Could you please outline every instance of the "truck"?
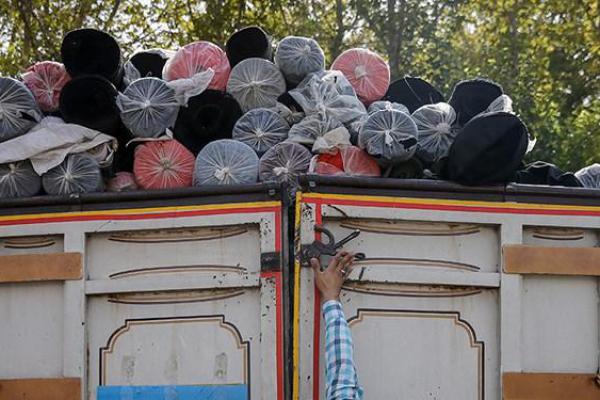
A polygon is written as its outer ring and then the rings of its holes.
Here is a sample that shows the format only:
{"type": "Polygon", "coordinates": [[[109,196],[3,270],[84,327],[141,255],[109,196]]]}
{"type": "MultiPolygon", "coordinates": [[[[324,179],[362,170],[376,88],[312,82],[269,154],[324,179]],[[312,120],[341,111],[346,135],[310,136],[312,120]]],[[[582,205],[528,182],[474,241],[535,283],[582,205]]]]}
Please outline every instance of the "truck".
{"type": "Polygon", "coordinates": [[[194,188],[161,191],[87,194],[69,197],[40,197],[0,202],[0,399],[60,400],[167,399],[325,400],[324,325],[311,269],[301,260],[302,248],[321,238],[323,228],[339,239],[359,230],[359,236],[345,245],[348,250],[365,253],[342,288],[341,301],[353,335],[358,376],[367,399],[584,399],[600,399],[600,190],[510,184],[485,187],[467,187],[449,182],[307,175],[294,187],[266,184],[194,188]]]}

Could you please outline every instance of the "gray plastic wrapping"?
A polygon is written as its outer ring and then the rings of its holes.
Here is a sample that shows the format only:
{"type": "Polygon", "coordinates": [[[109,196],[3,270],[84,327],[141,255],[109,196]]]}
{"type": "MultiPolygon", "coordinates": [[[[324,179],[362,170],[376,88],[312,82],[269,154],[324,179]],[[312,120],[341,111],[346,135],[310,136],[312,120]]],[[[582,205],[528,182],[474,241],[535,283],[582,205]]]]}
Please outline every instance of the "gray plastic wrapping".
{"type": "Polygon", "coordinates": [[[384,110],[395,110],[410,114],[409,110],[407,107],[400,103],[383,100],[379,100],[374,102],[369,105],[368,110],[368,114],[372,114],[377,111],[384,110]]]}
{"type": "Polygon", "coordinates": [[[304,112],[299,111],[295,111],[291,109],[285,105],[280,102],[277,102],[274,108],[275,111],[288,122],[289,125],[291,126],[301,121],[305,116],[304,112]]]}
{"type": "Polygon", "coordinates": [[[275,107],[278,97],[286,91],[286,85],[284,77],[278,67],[273,63],[267,60],[260,58],[249,58],[242,61],[232,69],[227,84],[227,92],[231,94],[238,102],[243,111],[247,111],[257,108],[268,108],[275,107]]]}
{"type": "Polygon", "coordinates": [[[357,98],[348,80],[338,71],[330,71],[324,74],[315,73],[310,75],[295,89],[289,91],[290,96],[300,105],[307,116],[318,114],[331,118],[335,118],[352,131],[354,127],[353,123],[360,120],[367,112],[365,107],[361,101],[357,98]]]}
{"type": "Polygon", "coordinates": [[[303,146],[295,143],[285,142],[276,145],[271,148],[261,157],[259,167],[259,176],[261,181],[268,182],[288,183],[297,184],[297,180],[298,176],[307,172],[310,165],[312,154],[303,146]]]}
{"type": "Polygon", "coordinates": [[[72,194],[93,192],[102,190],[102,179],[99,164],[93,157],[85,153],[70,154],[60,165],[53,168],[42,176],[42,182],[44,189],[48,194],[57,195],[68,195],[72,194]]]}
{"type": "Polygon", "coordinates": [[[42,116],[41,112],[32,93],[23,83],[11,78],[0,77],[0,143],[25,133],[41,120],[42,116]]]}
{"type": "Polygon", "coordinates": [[[305,145],[311,147],[313,152],[320,153],[332,152],[337,148],[351,144],[350,139],[350,134],[343,124],[336,119],[319,114],[315,114],[306,117],[298,123],[292,126],[289,132],[288,141],[305,145]]]}
{"type": "Polygon", "coordinates": [[[401,111],[391,110],[382,110],[374,113],[366,120],[361,129],[358,138],[358,145],[372,155],[378,158],[384,163],[405,161],[409,159],[415,154],[417,147],[417,127],[411,116],[401,111]]]}
{"type": "Polygon", "coordinates": [[[257,182],[259,159],[254,150],[249,146],[236,140],[226,139],[222,139],[210,143],[201,150],[196,160],[194,180],[194,186],[209,185],[247,184],[257,182]]]}
{"type": "Polygon", "coordinates": [[[456,119],[456,113],[452,106],[446,103],[437,103],[435,104],[427,104],[414,111],[412,117],[417,127],[418,132],[419,156],[429,162],[435,162],[447,155],[452,144],[458,132],[453,126],[456,119]]]}
{"type": "Polygon", "coordinates": [[[265,153],[268,149],[287,138],[290,127],[286,120],[275,111],[264,108],[257,108],[249,111],[242,116],[236,123],[233,129],[232,134],[233,139],[237,140],[246,144],[253,148],[259,156],[265,153]]]}
{"type": "Polygon", "coordinates": [[[174,124],[178,114],[179,106],[176,96],[175,90],[168,86],[166,82],[157,78],[150,77],[138,79],[134,81],[126,88],[124,92],[119,94],[117,98],[117,105],[120,111],[122,121],[135,137],[150,138],[158,137],[164,134],[167,128],[171,128],[174,124]]]}
{"type": "Polygon", "coordinates": [[[323,50],[315,40],[310,38],[295,36],[288,36],[281,40],[278,45],[275,55],[275,63],[281,70],[287,80],[294,85],[300,82],[310,73],[324,70],[325,66],[325,58],[323,50]]]}
{"type": "Polygon", "coordinates": [[[30,197],[39,193],[42,186],[41,178],[34,170],[30,161],[26,160],[17,162],[0,165],[0,198],[30,197]]]}
{"type": "Polygon", "coordinates": [[[589,188],[600,189],[600,164],[596,163],[589,166],[583,168],[575,173],[575,175],[580,181],[584,187],[589,188]]]}

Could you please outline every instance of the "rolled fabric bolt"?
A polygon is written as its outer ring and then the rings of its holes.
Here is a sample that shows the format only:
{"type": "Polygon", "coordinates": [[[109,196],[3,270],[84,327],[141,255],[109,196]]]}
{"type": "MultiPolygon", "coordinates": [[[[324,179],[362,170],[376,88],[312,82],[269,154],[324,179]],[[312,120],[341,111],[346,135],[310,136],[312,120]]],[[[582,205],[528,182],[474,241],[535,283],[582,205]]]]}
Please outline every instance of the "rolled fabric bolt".
{"type": "Polygon", "coordinates": [[[491,104],[503,94],[503,90],[501,86],[490,80],[477,78],[475,79],[461,81],[456,84],[451,95],[449,102],[456,112],[457,116],[457,121],[460,126],[464,126],[467,122],[476,116],[486,111],[491,104]]]}
{"type": "Polygon", "coordinates": [[[416,110],[412,115],[418,130],[419,156],[427,162],[436,162],[447,155],[456,135],[459,132],[453,127],[457,116],[454,110],[448,103],[435,103],[437,104],[425,105],[416,110]]]}
{"type": "Polygon", "coordinates": [[[226,51],[229,62],[232,68],[242,61],[249,58],[263,58],[269,60],[271,59],[271,40],[269,36],[264,30],[257,26],[249,26],[235,32],[230,36],[226,43],[226,51]]]}
{"type": "Polygon", "coordinates": [[[135,180],[134,174],[130,172],[123,171],[117,172],[115,176],[108,181],[107,186],[107,191],[112,192],[122,192],[126,191],[137,190],[138,186],[135,180]]]}
{"type": "Polygon", "coordinates": [[[162,79],[162,74],[164,66],[169,57],[169,53],[162,49],[150,49],[146,50],[138,51],[130,57],[129,61],[137,70],[141,78],[146,77],[154,77],[162,79]]]}
{"type": "Polygon", "coordinates": [[[118,92],[112,83],[100,76],[92,75],[82,76],[73,79],[66,84],[61,92],[59,102],[59,107],[62,117],[65,122],[77,124],[114,136],[120,136],[120,114],[116,103],[116,99],[118,92]]]}
{"type": "Polygon", "coordinates": [[[444,97],[438,90],[425,80],[415,77],[406,77],[393,81],[389,86],[384,98],[386,100],[402,104],[408,108],[410,113],[414,112],[415,110],[424,105],[438,103],[444,101],[444,97]]]}
{"type": "Polygon", "coordinates": [[[577,177],[584,187],[589,188],[600,189],[600,164],[597,163],[583,168],[576,172],[575,175],[577,177]]]}
{"type": "Polygon", "coordinates": [[[163,78],[168,81],[190,78],[196,74],[210,68],[214,71],[214,75],[208,87],[210,89],[224,91],[230,74],[230,66],[226,54],[216,45],[210,42],[204,41],[198,41],[187,45],[179,49],[166,63],[163,70],[163,78]]]}
{"type": "Polygon", "coordinates": [[[312,155],[306,148],[298,144],[287,142],[279,143],[272,147],[260,158],[259,171],[259,176],[261,181],[270,182],[280,182],[297,183],[298,176],[308,171],[312,155]]]}
{"type": "Polygon", "coordinates": [[[196,160],[194,182],[195,186],[212,185],[245,184],[257,182],[259,159],[254,150],[249,146],[236,140],[225,139],[212,142],[205,146],[199,154],[196,160]]]}
{"type": "Polygon", "coordinates": [[[90,74],[102,76],[119,87],[124,73],[120,47],[115,39],[110,34],[99,30],[86,28],[71,31],[66,34],[62,42],[61,49],[62,62],[71,77],[76,77],[90,74]]]}
{"type": "Polygon", "coordinates": [[[51,61],[45,61],[36,63],[28,68],[22,75],[22,80],[32,93],[42,111],[47,112],[53,112],[58,110],[60,93],[65,84],[71,79],[63,64],[51,61]]]}
{"type": "Polygon", "coordinates": [[[249,111],[242,116],[236,123],[233,129],[232,138],[247,144],[255,150],[259,156],[278,143],[286,139],[290,128],[289,124],[276,112],[272,110],[264,108],[257,108],[249,111]]]}
{"type": "Polygon", "coordinates": [[[287,36],[279,42],[275,55],[275,63],[281,70],[287,81],[294,86],[301,82],[308,74],[315,72],[323,71],[325,67],[325,58],[323,50],[315,40],[310,38],[295,36],[287,36]]]}
{"type": "Polygon", "coordinates": [[[350,145],[350,134],[343,124],[334,118],[330,118],[326,116],[318,114],[312,114],[290,128],[288,141],[305,145],[311,148],[314,153],[324,153],[331,152],[342,146],[350,145]]]}
{"type": "Polygon", "coordinates": [[[309,172],[324,175],[333,175],[360,176],[377,177],[381,176],[381,170],[375,159],[369,155],[363,150],[355,146],[348,146],[338,149],[337,153],[329,154],[322,154],[314,156],[311,162],[309,172]]]}
{"type": "Polygon", "coordinates": [[[211,90],[207,90],[201,94],[193,97],[188,102],[188,106],[180,108],[173,132],[174,132],[174,137],[194,154],[198,154],[201,149],[209,143],[216,140],[221,139],[231,138],[233,128],[236,122],[242,115],[242,111],[238,103],[231,95],[217,91],[211,90]]]}
{"type": "Polygon", "coordinates": [[[356,48],[347,50],[340,54],[332,64],[331,69],[341,71],[353,86],[359,99],[367,104],[380,99],[384,96],[388,88],[390,81],[390,69],[388,63],[380,56],[376,53],[367,49],[356,48]]]}
{"type": "Polygon", "coordinates": [[[147,189],[170,189],[175,188],[188,187],[192,185],[195,158],[193,154],[182,145],[175,140],[158,140],[144,143],[136,147],[134,158],[134,166],[133,170],[137,184],[142,188],[147,189]]]}
{"type": "Polygon", "coordinates": [[[166,84],[163,80],[156,78],[141,78],[133,82],[126,88],[124,92],[118,95],[117,104],[120,110],[121,118],[124,124],[131,132],[134,136],[145,138],[157,137],[163,135],[167,128],[171,128],[175,123],[179,109],[179,104],[177,100],[175,91],[166,84]]]}
{"type": "Polygon", "coordinates": [[[50,170],[42,176],[42,184],[44,189],[48,194],[55,195],[65,195],[94,192],[98,191],[102,189],[102,178],[99,165],[93,157],[85,153],[69,154],[64,161],[59,165],[50,170]]]}
{"type": "Polygon", "coordinates": [[[408,108],[402,104],[388,101],[384,100],[379,100],[381,101],[376,101],[370,104],[368,108],[368,114],[371,114],[377,111],[384,110],[395,110],[404,112],[410,114],[408,108]]]}
{"type": "Polygon", "coordinates": [[[41,113],[32,93],[23,83],[11,78],[0,77],[0,143],[24,134],[32,128],[41,118],[41,113]]]}
{"type": "Polygon", "coordinates": [[[376,157],[385,164],[403,161],[410,159],[415,153],[417,149],[417,137],[418,133],[416,124],[409,115],[400,111],[392,110],[381,110],[370,115],[362,127],[358,137],[358,145],[365,150],[371,155],[376,157]]]}
{"type": "Polygon", "coordinates": [[[13,163],[4,164],[0,165],[0,198],[5,198],[28,197],[36,195],[40,192],[42,185],[42,179],[34,170],[30,161],[26,160],[13,163]]]}
{"type": "Polygon", "coordinates": [[[277,66],[270,61],[259,58],[249,58],[242,61],[232,69],[227,86],[227,92],[231,94],[239,103],[243,111],[247,112],[252,109],[259,108],[270,108],[275,106],[277,102],[277,98],[286,91],[285,79],[277,66]]]}

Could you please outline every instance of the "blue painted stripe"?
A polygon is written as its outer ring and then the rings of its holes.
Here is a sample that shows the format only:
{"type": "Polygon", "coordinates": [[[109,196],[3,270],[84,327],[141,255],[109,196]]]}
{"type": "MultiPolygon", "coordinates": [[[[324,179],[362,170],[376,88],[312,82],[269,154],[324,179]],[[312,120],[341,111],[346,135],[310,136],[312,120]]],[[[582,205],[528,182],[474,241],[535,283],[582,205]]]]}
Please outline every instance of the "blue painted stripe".
{"type": "Polygon", "coordinates": [[[97,400],[248,400],[248,385],[208,385],[206,386],[99,386],[97,390],[97,400]]]}

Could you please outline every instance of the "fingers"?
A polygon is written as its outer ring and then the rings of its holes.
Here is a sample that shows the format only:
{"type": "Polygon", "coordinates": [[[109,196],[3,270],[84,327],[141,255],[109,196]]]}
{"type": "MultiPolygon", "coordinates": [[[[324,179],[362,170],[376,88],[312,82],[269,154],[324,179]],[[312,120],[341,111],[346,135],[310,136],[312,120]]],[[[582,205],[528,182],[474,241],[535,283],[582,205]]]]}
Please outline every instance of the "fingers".
{"type": "Polygon", "coordinates": [[[345,270],[347,271],[354,261],[354,254],[349,252],[343,252],[345,253],[339,260],[336,268],[338,271],[345,270]]]}
{"type": "Polygon", "coordinates": [[[331,260],[329,264],[327,269],[337,270],[340,262],[343,257],[349,253],[345,251],[339,251],[331,260]]]}
{"type": "Polygon", "coordinates": [[[320,272],[321,265],[319,260],[316,258],[312,258],[311,257],[310,262],[311,267],[315,273],[320,272]]]}

